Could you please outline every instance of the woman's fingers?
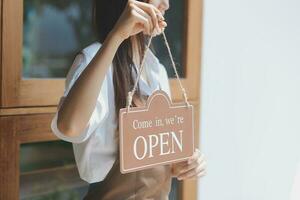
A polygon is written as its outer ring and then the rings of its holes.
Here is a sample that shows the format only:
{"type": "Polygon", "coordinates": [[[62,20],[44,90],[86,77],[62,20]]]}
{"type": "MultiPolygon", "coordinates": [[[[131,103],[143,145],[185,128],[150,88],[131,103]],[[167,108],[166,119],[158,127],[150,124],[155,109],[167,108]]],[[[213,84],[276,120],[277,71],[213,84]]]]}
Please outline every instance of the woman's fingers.
{"type": "Polygon", "coordinates": [[[141,31],[150,32],[151,28],[150,26],[151,26],[148,19],[144,17],[144,16],[140,14],[139,14],[135,9],[131,11],[133,16],[134,16],[134,18],[136,22],[141,24],[143,25],[141,31]]]}
{"type": "Polygon", "coordinates": [[[178,177],[177,175],[178,180],[181,180],[189,178],[200,177],[206,174],[206,171],[204,166],[202,165],[200,165],[196,167],[179,175],[178,177]]]}
{"type": "Polygon", "coordinates": [[[187,164],[181,167],[180,171],[179,169],[177,176],[178,174],[178,176],[187,172],[193,169],[198,167],[199,166],[203,169],[205,169],[207,164],[205,160],[204,161],[204,157],[202,154],[201,157],[198,158],[191,163],[189,164],[187,164]]]}
{"type": "Polygon", "coordinates": [[[146,33],[150,35],[153,31],[155,28],[155,24],[154,24],[151,16],[143,10],[137,6],[135,5],[133,5],[133,7],[137,13],[141,15],[145,18],[147,19],[147,23],[149,26],[149,30],[147,29],[146,33]]]}
{"type": "Polygon", "coordinates": [[[182,174],[183,174],[196,168],[199,167],[203,170],[205,169],[207,164],[205,160],[201,160],[199,159],[190,164],[186,166],[181,170],[180,169],[179,175],[182,174]]]}
{"type": "Polygon", "coordinates": [[[194,162],[190,164],[185,165],[181,170],[180,170],[178,175],[179,175],[191,170],[192,169],[196,168],[199,164],[199,163],[195,161],[196,162],[194,162]]]}
{"type": "Polygon", "coordinates": [[[157,27],[158,29],[158,20],[159,22],[157,15],[154,10],[154,8],[153,8],[148,5],[146,6],[142,4],[136,4],[136,8],[137,6],[146,16],[147,14],[147,18],[151,20],[152,24],[152,30],[151,28],[152,32],[151,30],[152,33],[157,27]]]}
{"type": "Polygon", "coordinates": [[[161,12],[154,6],[150,4],[142,2],[136,1],[136,3],[135,5],[139,7],[145,13],[151,18],[152,24],[153,25],[151,31],[152,29],[151,33],[158,34],[159,34],[163,31],[161,30],[166,27],[166,22],[162,21],[164,20],[164,18],[161,12]]]}
{"type": "Polygon", "coordinates": [[[159,24],[158,34],[160,34],[164,31],[166,26],[167,26],[167,23],[164,21],[160,21],[159,24]]]}
{"type": "Polygon", "coordinates": [[[199,168],[196,169],[192,171],[190,171],[178,177],[177,176],[178,180],[191,179],[196,179],[202,177],[207,174],[207,171],[206,170],[202,170],[199,168]]]}
{"type": "Polygon", "coordinates": [[[206,168],[207,164],[203,154],[197,149],[196,149],[194,153],[183,165],[177,166],[177,170],[175,172],[175,176],[179,179],[177,180],[182,180],[187,178],[191,178],[200,177],[206,174],[206,168]]]}
{"type": "Polygon", "coordinates": [[[188,164],[193,162],[201,156],[200,154],[201,154],[198,148],[196,148],[193,154],[188,160],[188,164]]]}
{"type": "Polygon", "coordinates": [[[151,4],[143,2],[137,1],[136,0],[136,5],[137,5],[142,8],[142,9],[147,11],[150,12],[151,12],[158,17],[158,20],[165,20],[160,10],[151,4]]]}
{"type": "Polygon", "coordinates": [[[141,2],[134,0],[128,0],[127,4],[121,15],[115,25],[112,31],[113,32],[120,36],[120,38],[124,40],[131,36],[139,33],[143,31],[144,34],[155,35],[160,34],[166,26],[166,22],[163,22],[164,19],[161,12],[153,5],[148,3],[141,2]]]}

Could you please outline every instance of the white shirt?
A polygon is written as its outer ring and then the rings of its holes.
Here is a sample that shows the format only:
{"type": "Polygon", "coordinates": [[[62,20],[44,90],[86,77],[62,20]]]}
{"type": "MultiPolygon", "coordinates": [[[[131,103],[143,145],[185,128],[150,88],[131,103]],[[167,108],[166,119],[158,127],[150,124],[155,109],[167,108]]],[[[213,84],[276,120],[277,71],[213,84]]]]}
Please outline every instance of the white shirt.
{"type": "MultiPolygon", "coordinates": [[[[98,182],[104,179],[112,167],[116,158],[117,150],[117,143],[114,139],[114,135],[116,131],[117,124],[114,120],[115,116],[114,89],[113,84],[113,69],[111,64],[108,69],[102,84],[95,108],[84,131],[79,136],[73,137],[69,137],[63,134],[57,127],[57,111],[51,123],[51,129],[56,136],[61,139],[72,143],[76,162],[80,177],[87,182],[90,183],[98,182]]],[[[167,73],[164,67],[149,48],[146,54],[144,70],[149,82],[149,84],[145,81],[145,77],[140,77],[142,78],[139,82],[141,93],[149,95],[155,90],[160,88],[166,92],[171,97],[167,73]]],[[[63,96],[67,96],[72,86],[82,72],[95,55],[102,44],[95,42],[82,50],[80,54],[77,55],[71,68],[70,69],[66,78],[65,88],[63,96]]]]}

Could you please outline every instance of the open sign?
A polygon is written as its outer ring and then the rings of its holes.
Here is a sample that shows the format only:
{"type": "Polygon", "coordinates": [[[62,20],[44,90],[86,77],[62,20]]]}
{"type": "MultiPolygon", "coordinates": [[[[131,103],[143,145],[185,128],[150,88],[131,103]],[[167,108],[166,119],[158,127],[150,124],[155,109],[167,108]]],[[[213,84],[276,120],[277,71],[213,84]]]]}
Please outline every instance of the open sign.
{"type": "Polygon", "coordinates": [[[194,126],[193,105],[188,106],[184,103],[173,103],[165,92],[161,90],[157,90],[149,97],[145,107],[132,107],[129,111],[125,108],[121,109],[119,115],[120,133],[120,169],[122,173],[127,173],[152,167],[184,160],[192,156],[194,149],[194,126]]]}

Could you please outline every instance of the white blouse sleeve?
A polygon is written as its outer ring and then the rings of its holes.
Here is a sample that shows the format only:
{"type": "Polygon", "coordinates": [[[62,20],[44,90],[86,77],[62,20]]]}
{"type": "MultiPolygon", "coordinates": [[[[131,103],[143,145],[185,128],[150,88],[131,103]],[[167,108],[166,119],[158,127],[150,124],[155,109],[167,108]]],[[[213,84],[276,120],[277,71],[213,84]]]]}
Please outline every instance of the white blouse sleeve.
{"type": "MultiPolygon", "coordinates": [[[[107,80],[106,76],[105,76],[97,101],[91,116],[86,127],[80,135],[73,137],[67,136],[60,131],[57,126],[57,122],[58,112],[60,108],[61,102],[60,103],[53,119],[51,123],[51,128],[54,134],[59,138],[65,141],[76,143],[81,143],[85,141],[95,130],[104,120],[108,113],[107,102],[107,80]]],[[[76,57],[67,75],[65,83],[65,88],[63,96],[61,100],[66,97],[70,90],[73,85],[87,65],[89,61],[84,53],[79,53],[76,57]]]]}

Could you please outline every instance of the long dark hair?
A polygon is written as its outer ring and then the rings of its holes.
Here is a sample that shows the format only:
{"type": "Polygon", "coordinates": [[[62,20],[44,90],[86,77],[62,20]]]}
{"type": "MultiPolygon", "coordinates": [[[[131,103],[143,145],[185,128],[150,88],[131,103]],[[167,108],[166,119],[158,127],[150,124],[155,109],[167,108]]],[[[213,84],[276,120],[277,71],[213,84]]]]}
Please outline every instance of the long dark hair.
{"type": "MultiPolygon", "coordinates": [[[[138,51],[140,60],[145,48],[145,38],[142,32],[138,34],[130,37],[122,42],[117,51],[114,57],[113,62],[113,79],[115,99],[116,115],[116,119],[118,119],[119,109],[126,106],[126,100],[128,92],[133,88],[134,80],[131,74],[132,72],[137,73],[133,62],[133,45],[132,41],[136,40],[138,44],[138,51]]],[[[103,43],[105,39],[112,29],[121,15],[128,1],[129,0],[93,0],[93,22],[94,28],[96,32],[97,37],[100,43],[103,43]]],[[[140,98],[140,91],[137,87],[136,97],[140,98]]],[[[135,106],[134,101],[132,106],[135,106]]]]}

